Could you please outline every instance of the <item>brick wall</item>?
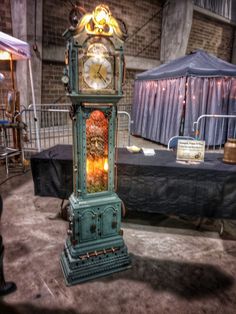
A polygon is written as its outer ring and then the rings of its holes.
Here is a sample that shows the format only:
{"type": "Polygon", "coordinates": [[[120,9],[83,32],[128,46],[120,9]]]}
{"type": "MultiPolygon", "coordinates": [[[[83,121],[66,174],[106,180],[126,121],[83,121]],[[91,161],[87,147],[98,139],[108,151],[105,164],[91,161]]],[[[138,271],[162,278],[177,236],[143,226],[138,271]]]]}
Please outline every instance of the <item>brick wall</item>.
{"type": "Polygon", "coordinates": [[[44,104],[48,104],[58,102],[56,103],[70,102],[70,101],[65,95],[66,93],[64,89],[64,86],[61,81],[62,74],[63,72],[64,64],[60,62],[43,62],[42,69],[43,74],[42,81],[42,103],[44,104]]]}
{"type": "Polygon", "coordinates": [[[1,0],[0,9],[0,31],[7,33],[11,35],[12,33],[11,17],[10,4],[10,0],[1,0]]]}
{"type": "Polygon", "coordinates": [[[188,53],[199,48],[203,49],[227,61],[231,61],[232,48],[233,42],[234,28],[229,25],[209,18],[196,12],[194,12],[191,32],[187,50],[187,54],[188,53]]]}
{"type": "Polygon", "coordinates": [[[47,46],[55,46],[53,45],[61,46],[65,46],[65,42],[62,36],[63,32],[70,26],[68,18],[71,6],[68,0],[59,0],[55,1],[51,0],[44,0],[43,3],[43,46],[44,50],[47,46]]]}
{"type": "Polygon", "coordinates": [[[121,0],[118,5],[116,1],[107,1],[107,5],[108,4],[114,16],[122,19],[125,23],[127,27],[129,37],[126,41],[125,46],[125,54],[127,55],[151,58],[159,60],[160,58],[160,49],[161,27],[161,1],[137,1],[133,0],[129,1],[121,0]],[[150,22],[139,31],[138,30],[154,16],[156,15],[150,22]]]}

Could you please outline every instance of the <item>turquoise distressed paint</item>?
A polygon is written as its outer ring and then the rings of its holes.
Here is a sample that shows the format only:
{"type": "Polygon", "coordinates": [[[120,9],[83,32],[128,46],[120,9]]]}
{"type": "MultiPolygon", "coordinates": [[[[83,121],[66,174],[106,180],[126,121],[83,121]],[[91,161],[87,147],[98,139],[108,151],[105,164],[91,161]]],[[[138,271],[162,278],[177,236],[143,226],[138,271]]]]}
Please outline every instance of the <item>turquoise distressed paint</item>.
{"type": "MultiPolygon", "coordinates": [[[[122,85],[124,64],[123,41],[114,34],[110,37],[87,34],[86,30],[78,31],[78,27],[67,31],[63,34],[67,41],[67,50],[68,60],[65,72],[69,77],[68,94],[72,102],[73,136],[73,192],[70,198],[68,238],[61,256],[61,264],[67,285],[72,285],[110,274],[130,268],[131,262],[123,237],[123,232],[121,228],[121,201],[115,192],[115,145],[117,110],[117,102],[122,98],[122,85]],[[100,192],[93,192],[89,191],[87,163],[88,137],[86,126],[87,121],[95,111],[99,111],[107,122],[107,153],[108,167],[105,184],[100,192]],[[84,85],[83,74],[83,63],[78,56],[82,52],[86,53],[86,42],[94,39],[97,43],[108,40],[110,45],[114,48],[113,79],[113,89],[90,90],[84,85]]],[[[105,172],[100,169],[101,174],[105,172]]]]}

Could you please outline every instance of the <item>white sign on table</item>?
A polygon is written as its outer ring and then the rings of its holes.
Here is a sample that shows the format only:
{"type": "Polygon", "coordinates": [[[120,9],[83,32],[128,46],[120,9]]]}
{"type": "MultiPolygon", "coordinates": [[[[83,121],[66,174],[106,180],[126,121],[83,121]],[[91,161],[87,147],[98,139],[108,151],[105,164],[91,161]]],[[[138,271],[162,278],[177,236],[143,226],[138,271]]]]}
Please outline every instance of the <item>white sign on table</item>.
{"type": "Polygon", "coordinates": [[[205,141],[193,140],[178,140],[177,151],[177,155],[176,159],[179,161],[198,162],[202,162],[204,161],[205,149],[205,141]]]}

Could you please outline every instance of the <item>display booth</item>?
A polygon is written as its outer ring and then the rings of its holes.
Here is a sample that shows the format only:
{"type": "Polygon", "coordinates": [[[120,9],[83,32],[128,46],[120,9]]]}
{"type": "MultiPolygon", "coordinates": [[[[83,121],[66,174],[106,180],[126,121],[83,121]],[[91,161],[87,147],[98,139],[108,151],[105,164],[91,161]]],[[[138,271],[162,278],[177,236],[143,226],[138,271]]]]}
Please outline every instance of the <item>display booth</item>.
{"type": "MultiPolygon", "coordinates": [[[[166,145],[171,137],[178,135],[193,136],[193,123],[200,115],[205,114],[231,115],[236,114],[236,65],[231,64],[201,50],[199,50],[190,54],[172,61],[168,63],[142,73],[136,76],[134,91],[134,99],[132,109],[132,134],[166,145]]],[[[223,120],[217,119],[207,121],[201,126],[200,133],[204,138],[207,145],[213,145],[213,138],[217,135],[217,142],[214,141],[214,145],[220,145],[224,144],[227,138],[232,137],[236,129],[236,122],[231,120],[225,124],[223,120]]]]}
{"type": "MultiPolygon", "coordinates": [[[[10,123],[17,122],[14,120],[17,114],[18,116],[20,112],[19,93],[16,88],[15,83],[14,77],[13,62],[16,60],[27,60],[28,64],[30,80],[32,95],[32,102],[34,114],[34,120],[36,131],[37,148],[40,152],[40,146],[38,124],[35,101],[34,87],[33,80],[31,62],[31,57],[30,48],[29,44],[2,32],[0,32],[0,62],[5,60],[9,60],[11,73],[12,89],[8,93],[7,100],[4,99],[4,102],[6,102],[6,115],[10,123]]],[[[6,124],[7,120],[3,123],[6,124]]]]}

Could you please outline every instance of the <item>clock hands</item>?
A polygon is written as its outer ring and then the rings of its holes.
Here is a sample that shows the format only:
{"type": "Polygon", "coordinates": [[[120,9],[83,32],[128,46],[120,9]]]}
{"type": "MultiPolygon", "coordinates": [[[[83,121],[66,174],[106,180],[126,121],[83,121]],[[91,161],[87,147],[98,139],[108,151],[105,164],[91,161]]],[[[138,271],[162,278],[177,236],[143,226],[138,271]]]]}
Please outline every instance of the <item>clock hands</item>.
{"type": "Polygon", "coordinates": [[[105,82],[103,83],[107,83],[106,79],[104,77],[100,72],[102,65],[101,63],[98,69],[96,74],[101,78],[99,79],[101,79],[105,82]]]}
{"type": "Polygon", "coordinates": [[[100,64],[97,71],[97,74],[99,74],[102,66],[102,64],[100,64]]]}
{"type": "Polygon", "coordinates": [[[107,81],[106,80],[100,72],[98,72],[99,77],[105,82],[103,83],[107,83],[107,81]]]}
{"type": "Polygon", "coordinates": [[[84,64],[84,80],[88,87],[93,89],[100,90],[104,89],[108,87],[111,81],[111,71],[112,73],[111,65],[105,58],[99,59],[95,57],[89,57],[84,64]]]}

